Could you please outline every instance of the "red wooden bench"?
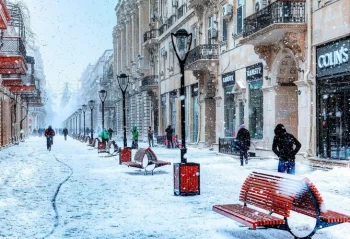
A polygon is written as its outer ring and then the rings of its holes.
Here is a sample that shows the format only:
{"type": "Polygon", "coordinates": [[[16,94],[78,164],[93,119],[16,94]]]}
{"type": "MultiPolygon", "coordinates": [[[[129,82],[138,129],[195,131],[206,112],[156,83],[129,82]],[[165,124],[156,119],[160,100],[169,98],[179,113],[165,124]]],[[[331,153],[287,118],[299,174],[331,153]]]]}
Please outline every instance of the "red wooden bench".
{"type": "Polygon", "coordinates": [[[350,222],[350,216],[329,210],[320,210],[324,208],[324,202],[317,188],[312,184],[308,178],[304,177],[280,173],[276,173],[263,170],[255,170],[246,179],[241,189],[239,199],[244,205],[237,204],[217,205],[213,205],[213,211],[219,213],[243,224],[255,230],[259,227],[270,228],[289,231],[295,238],[302,238],[309,239],[320,229],[336,225],[341,223],[350,222]],[[304,237],[297,237],[288,224],[288,220],[291,210],[316,219],[315,227],[310,234],[304,237]],[[247,206],[248,204],[264,210],[264,211],[254,209],[247,206]]]}
{"type": "Polygon", "coordinates": [[[140,148],[136,153],[133,161],[126,162],[122,162],[122,164],[126,165],[129,167],[133,167],[146,170],[145,171],[145,175],[150,170],[153,176],[153,170],[156,168],[167,165],[171,165],[171,163],[170,162],[162,161],[158,160],[155,154],[151,149],[152,148],[140,148]]]}
{"type": "Polygon", "coordinates": [[[98,153],[107,153],[111,155],[116,155],[119,151],[118,147],[115,141],[114,140],[108,141],[107,145],[106,142],[98,142],[98,153]]]}

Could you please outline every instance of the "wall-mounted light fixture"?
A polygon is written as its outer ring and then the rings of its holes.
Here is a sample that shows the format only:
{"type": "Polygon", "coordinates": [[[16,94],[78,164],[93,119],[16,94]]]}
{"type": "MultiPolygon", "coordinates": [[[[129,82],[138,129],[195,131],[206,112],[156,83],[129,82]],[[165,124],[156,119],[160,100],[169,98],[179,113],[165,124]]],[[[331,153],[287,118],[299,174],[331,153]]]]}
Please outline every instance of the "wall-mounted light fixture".
{"type": "Polygon", "coordinates": [[[300,72],[304,73],[304,70],[300,68],[298,68],[298,72],[300,72]]]}
{"type": "Polygon", "coordinates": [[[271,77],[265,76],[266,81],[267,80],[271,80],[271,77]]]}

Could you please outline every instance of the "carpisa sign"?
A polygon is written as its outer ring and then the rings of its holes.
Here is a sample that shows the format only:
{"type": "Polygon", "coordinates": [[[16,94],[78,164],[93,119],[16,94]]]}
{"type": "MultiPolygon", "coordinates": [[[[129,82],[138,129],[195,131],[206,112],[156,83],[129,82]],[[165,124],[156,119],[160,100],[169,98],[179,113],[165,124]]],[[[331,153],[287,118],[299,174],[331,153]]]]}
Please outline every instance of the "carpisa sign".
{"type": "Polygon", "coordinates": [[[347,72],[350,72],[350,38],[348,38],[335,41],[321,46],[317,48],[316,52],[317,62],[316,61],[317,69],[317,77],[321,77],[326,76],[339,74],[347,72]]]}
{"type": "Polygon", "coordinates": [[[223,87],[230,86],[230,85],[234,85],[235,83],[235,72],[229,72],[231,73],[224,74],[222,77],[222,83],[223,87]]]}

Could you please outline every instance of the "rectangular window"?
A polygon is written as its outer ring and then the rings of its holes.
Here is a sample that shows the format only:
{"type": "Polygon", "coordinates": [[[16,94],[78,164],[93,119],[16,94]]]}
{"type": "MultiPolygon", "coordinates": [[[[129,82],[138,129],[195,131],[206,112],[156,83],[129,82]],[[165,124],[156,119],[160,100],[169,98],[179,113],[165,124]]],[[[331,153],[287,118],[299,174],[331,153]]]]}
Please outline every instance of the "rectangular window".
{"type": "Polygon", "coordinates": [[[210,45],[211,43],[212,35],[211,31],[212,33],[213,21],[213,16],[210,16],[208,19],[208,42],[206,42],[210,45]]]}
{"type": "Polygon", "coordinates": [[[241,34],[243,32],[244,22],[244,0],[238,0],[237,15],[237,24],[236,31],[237,35],[241,34]]]}
{"type": "Polygon", "coordinates": [[[227,20],[225,19],[223,19],[222,32],[222,41],[226,41],[227,39],[227,20]]]}
{"type": "Polygon", "coordinates": [[[194,49],[197,45],[197,28],[194,26],[192,29],[192,42],[193,40],[192,45],[194,49]]]}
{"type": "Polygon", "coordinates": [[[249,82],[249,130],[253,139],[262,139],[263,137],[263,93],[261,89],[262,87],[263,81],[261,80],[257,80],[249,82]]]}
{"type": "Polygon", "coordinates": [[[235,108],[234,95],[232,94],[232,90],[233,86],[232,85],[230,86],[225,87],[224,92],[225,92],[224,103],[224,110],[225,114],[224,118],[225,136],[226,137],[234,137],[236,134],[235,130],[236,120],[235,113],[236,115],[235,108]]]}

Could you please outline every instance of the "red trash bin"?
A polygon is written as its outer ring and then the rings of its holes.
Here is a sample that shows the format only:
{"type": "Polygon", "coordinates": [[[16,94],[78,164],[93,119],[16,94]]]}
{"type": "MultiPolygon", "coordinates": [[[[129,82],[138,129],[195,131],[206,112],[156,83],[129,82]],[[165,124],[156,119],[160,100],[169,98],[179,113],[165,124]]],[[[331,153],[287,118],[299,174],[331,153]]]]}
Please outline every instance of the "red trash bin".
{"type": "Polygon", "coordinates": [[[172,165],[174,165],[174,194],[177,196],[187,196],[200,195],[200,164],[194,163],[177,163],[172,165]]]}
{"type": "Polygon", "coordinates": [[[119,164],[122,164],[124,162],[130,162],[131,160],[131,148],[129,147],[122,149],[121,150],[119,154],[119,164]]]}

